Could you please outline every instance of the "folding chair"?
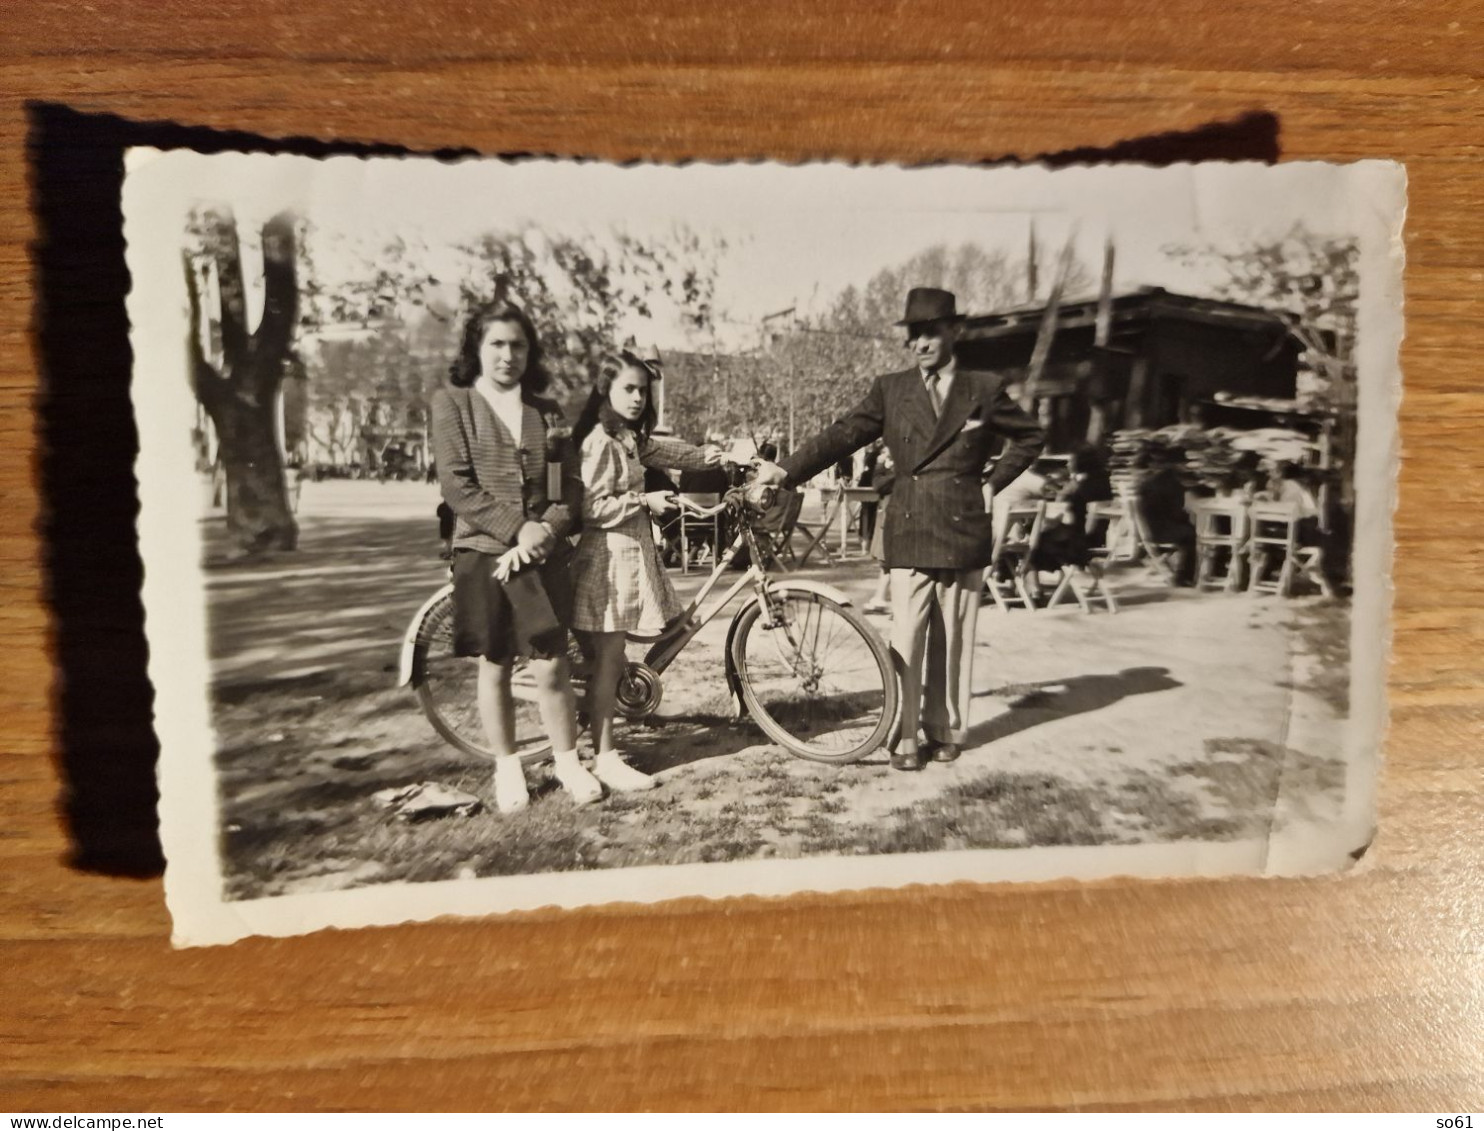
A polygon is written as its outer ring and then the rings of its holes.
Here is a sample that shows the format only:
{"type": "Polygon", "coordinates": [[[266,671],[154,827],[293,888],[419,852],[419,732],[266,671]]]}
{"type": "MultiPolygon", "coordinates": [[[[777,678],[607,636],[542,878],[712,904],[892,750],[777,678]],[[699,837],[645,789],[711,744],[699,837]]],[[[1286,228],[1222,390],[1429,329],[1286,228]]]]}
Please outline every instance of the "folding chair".
{"type": "MultiPolygon", "coordinates": [[[[679,520],[679,529],[682,573],[688,573],[693,561],[697,564],[705,560],[707,552],[714,555],[718,553],[720,531],[719,516],[701,517],[682,510],[679,520]],[[693,560],[691,550],[691,534],[706,535],[699,541],[698,552],[693,560]]],[[[720,495],[715,493],[684,492],[681,497],[698,506],[711,507],[719,503],[720,495]]]]}
{"type": "Polygon", "coordinates": [[[1053,571],[1042,570],[1042,572],[1056,572],[1058,576],[1057,583],[1046,603],[1047,610],[1054,607],[1070,592],[1084,612],[1092,613],[1094,598],[1101,598],[1110,613],[1118,612],[1116,596],[1108,580],[1104,563],[1094,558],[1089,561],[1086,568],[1092,579],[1091,584],[1084,587],[1081,583],[1077,568],[1069,563],[1062,564],[1053,571]]]}
{"type": "Polygon", "coordinates": [[[1315,584],[1323,595],[1332,596],[1333,592],[1322,570],[1322,552],[1319,547],[1300,544],[1299,533],[1301,518],[1298,508],[1290,503],[1255,502],[1250,506],[1249,569],[1248,593],[1275,593],[1285,598],[1289,596],[1296,574],[1315,584]],[[1276,573],[1267,572],[1275,555],[1282,555],[1276,573]]]}
{"type": "MultiPolygon", "coordinates": [[[[1116,597],[1106,578],[1103,562],[1094,557],[1087,561],[1083,568],[1075,559],[1086,543],[1079,539],[1062,540],[1057,535],[1074,533],[1067,527],[1058,524],[1065,518],[1063,511],[1066,504],[1044,504],[1040,506],[1041,515],[1039,528],[1034,530],[1034,538],[1027,554],[1024,574],[1030,596],[1034,598],[1044,591],[1040,581],[1047,573],[1054,577],[1044,608],[1053,608],[1070,594],[1085,613],[1092,613],[1094,599],[1101,598],[1110,612],[1118,612],[1116,597]],[[1083,584],[1082,567],[1092,579],[1090,584],[1083,584]]],[[[1035,509],[1027,505],[1022,513],[1031,516],[1035,509]]],[[[1007,521],[1005,531],[1012,530],[1007,521]]]]}
{"type": "Polygon", "coordinates": [[[1139,544],[1128,514],[1127,506],[1119,497],[1111,500],[1094,501],[1088,504],[1086,523],[1085,527],[1089,550],[1094,560],[1104,564],[1136,561],[1139,554],[1139,544]]]}
{"type": "Polygon", "coordinates": [[[797,568],[803,560],[795,557],[792,548],[793,535],[799,530],[798,517],[802,509],[803,500],[802,493],[796,490],[780,490],[773,504],[753,526],[760,552],[768,558],[766,564],[775,564],[784,569],[797,568]]]}
{"type": "MultiPolygon", "coordinates": [[[[803,552],[798,555],[795,566],[801,568],[817,549],[827,565],[834,566],[834,558],[825,542],[836,511],[842,506],[846,490],[841,484],[826,496],[823,513],[817,524],[817,529],[799,522],[796,510],[792,529],[804,534],[807,540],[803,552]]],[[[802,493],[795,492],[799,499],[799,510],[802,510],[802,493]]]]}
{"type": "Polygon", "coordinates": [[[1011,507],[1004,513],[1003,526],[995,538],[990,565],[986,573],[986,586],[993,601],[1001,611],[1009,612],[1011,604],[1016,602],[1029,611],[1035,611],[1036,605],[1032,591],[1031,558],[1039,542],[1045,519],[1046,502],[1011,507]]]}
{"type": "Polygon", "coordinates": [[[1248,548],[1248,514],[1246,506],[1237,499],[1221,500],[1211,499],[1197,502],[1192,509],[1195,526],[1197,563],[1195,585],[1197,589],[1220,588],[1227,592],[1235,592],[1241,587],[1248,548]]]}

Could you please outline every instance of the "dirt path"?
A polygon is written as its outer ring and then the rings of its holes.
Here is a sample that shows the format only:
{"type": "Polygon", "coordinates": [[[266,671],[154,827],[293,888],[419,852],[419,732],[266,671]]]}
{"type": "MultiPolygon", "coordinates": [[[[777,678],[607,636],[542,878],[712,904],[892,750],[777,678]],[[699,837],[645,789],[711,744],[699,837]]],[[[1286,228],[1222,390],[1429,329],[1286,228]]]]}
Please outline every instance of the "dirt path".
{"type": "MultiPolygon", "coordinates": [[[[489,768],[438,741],[407,690],[394,687],[398,646],[406,621],[443,579],[431,514],[437,496],[422,484],[306,484],[301,552],[251,564],[230,564],[208,522],[211,646],[230,895],[249,897],[381,881],[763,856],[1232,838],[1263,835],[1272,820],[1320,818],[1337,808],[1342,782],[1336,707],[1321,694],[1319,665],[1307,657],[1345,635],[1349,609],[1337,602],[1285,602],[1173,591],[1135,571],[1118,579],[1123,611],[1086,615],[1071,606],[1048,612],[982,612],[970,742],[961,762],[910,775],[890,771],[882,754],[844,769],[798,761],[769,744],[749,721],[731,722],[720,658],[727,618],[717,618],[666,674],[661,721],[627,728],[622,739],[636,766],[660,774],[661,789],[578,811],[544,781],[529,811],[513,819],[491,813],[408,826],[390,819],[370,798],[388,786],[433,780],[487,797],[489,768]],[[1288,727],[1297,718],[1303,748],[1289,749],[1288,727]]],[[[871,562],[805,572],[863,600],[875,577],[871,562]]],[[[703,578],[674,578],[687,598],[703,578]]]]}

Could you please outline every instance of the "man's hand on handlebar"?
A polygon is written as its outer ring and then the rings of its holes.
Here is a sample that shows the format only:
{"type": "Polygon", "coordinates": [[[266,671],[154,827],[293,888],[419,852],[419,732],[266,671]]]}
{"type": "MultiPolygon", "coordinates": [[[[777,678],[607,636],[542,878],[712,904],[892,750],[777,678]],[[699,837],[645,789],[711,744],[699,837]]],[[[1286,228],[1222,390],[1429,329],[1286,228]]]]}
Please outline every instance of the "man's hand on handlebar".
{"type": "Polygon", "coordinates": [[[772,503],[777,493],[782,487],[787,478],[785,470],[777,464],[764,459],[756,460],[754,473],[746,489],[746,498],[749,504],[759,511],[766,510],[772,503]]]}
{"type": "Polygon", "coordinates": [[[756,463],[756,471],[753,485],[759,487],[766,487],[770,486],[781,487],[787,478],[787,473],[781,466],[765,459],[759,459],[756,463]]]}

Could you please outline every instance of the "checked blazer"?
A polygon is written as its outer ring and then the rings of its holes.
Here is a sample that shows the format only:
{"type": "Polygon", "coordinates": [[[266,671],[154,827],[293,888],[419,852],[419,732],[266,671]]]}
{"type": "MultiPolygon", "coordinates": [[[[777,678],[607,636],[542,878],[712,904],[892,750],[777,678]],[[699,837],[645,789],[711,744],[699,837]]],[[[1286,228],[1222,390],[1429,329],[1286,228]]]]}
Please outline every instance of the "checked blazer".
{"type": "Polygon", "coordinates": [[[569,442],[553,440],[548,433],[565,425],[557,402],[529,394],[523,395],[522,436],[512,438],[483,397],[472,388],[451,386],[439,390],[433,397],[431,439],[442,495],[456,516],[453,546],[498,554],[512,547],[524,522],[538,519],[547,523],[559,540],[574,530],[580,512],[582,484],[574,453],[563,451],[562,498],[554,500],[548,497],[547,478],[548,443],[561,442],[569,450],[569,442]]]}
{"type": "Polygon", "coordinates": [[[877,377],[863,400],[781,463],[792,486],[802,483],[878,437],[884,437],[895,467],[894,487],[885,522],[883,549],[887,568],[966,570],[987,567],[993,550],[992,521],[984,499],[985,471],[993,456],[995,437],[1007,442],[987,479],[997,491],[1019,476],[1036,458],[1046,438],[1042,427],[1009,398],[1001,375],[957,366],[940,416],[935,414],[920,371],[914,368],[877,377]]]}

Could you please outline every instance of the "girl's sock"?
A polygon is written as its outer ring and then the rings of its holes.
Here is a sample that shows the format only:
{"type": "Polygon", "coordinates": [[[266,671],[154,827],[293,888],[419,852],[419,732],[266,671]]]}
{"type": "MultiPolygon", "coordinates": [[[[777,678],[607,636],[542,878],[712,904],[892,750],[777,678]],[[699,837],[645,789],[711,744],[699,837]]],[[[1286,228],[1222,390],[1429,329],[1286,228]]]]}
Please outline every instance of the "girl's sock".
{"type": "Polygon", "coordinates": [[[616,749],[598,753],[595,763],[595,771],[598,779],[614,791],[629,792],[643,791],[653,789],[657,783],[652,777],[637,770],[627,764],[616,749]]]}
{"type": "Polygon", "coordinates": [[[529,800],[528,789],[521,760],[518,755],[498,756],[495,761],[494,783],[497,807],[501,813],[512,814],[527,808],[529,800]]]}
{"type": "Polygon", "coordinates": [[[557,779],[573,800],[574,804],[581,806],[594,802],[602,796],[602,785],[580,762],[577,749],[554,753],[554,772],[557,779]]]}

